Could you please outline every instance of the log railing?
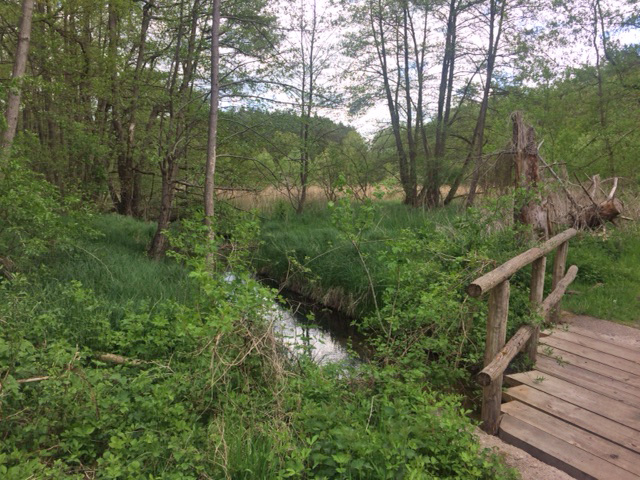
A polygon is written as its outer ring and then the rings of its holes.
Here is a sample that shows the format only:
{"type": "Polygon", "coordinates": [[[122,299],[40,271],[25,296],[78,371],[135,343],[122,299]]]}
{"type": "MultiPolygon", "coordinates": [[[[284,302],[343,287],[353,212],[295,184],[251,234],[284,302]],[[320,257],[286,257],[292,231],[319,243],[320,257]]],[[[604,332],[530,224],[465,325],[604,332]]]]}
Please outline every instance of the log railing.
{"type": "Polygon", "coordinates": [[[496,434],[498,429],[501,409],[503,374],[513,358],[525,347],[530,360],[535,363],[539,333],[539,327],[530,325],[522,326],[507,343],[506,338],[510,291],[509,278],[528,264],[532,264],[530,300],[534,308],[547,320],[557,322],[559,315],[558,304],[570,283],[575,279],[578,270],[577,266],[571,266],[565,274],[565,269],[569,240],[577,234],[576,229],[568,229],[550,239],[538,247],[534,247],[511,259],[495,269],[472,282],[467,288],[467,293],[473,297],[479,297],[485,293],[489,292],[489,306],[484,363],[484,368],[478,376],[478,381],[483,387],[482,416],[482,427],[487,433],[496,434]],[[543,300],[544,283],[546,264],[546,255],[557,249],[554,261],[552,279],[552,292],[543,300]]]}

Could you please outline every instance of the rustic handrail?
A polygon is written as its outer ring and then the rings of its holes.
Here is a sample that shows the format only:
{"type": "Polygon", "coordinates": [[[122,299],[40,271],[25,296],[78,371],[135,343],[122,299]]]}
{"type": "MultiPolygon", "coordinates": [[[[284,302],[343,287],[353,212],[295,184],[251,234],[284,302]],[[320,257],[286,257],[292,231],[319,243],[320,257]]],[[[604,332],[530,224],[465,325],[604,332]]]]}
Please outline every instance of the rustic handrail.
{"type": "Polygon", "coordinates": [[[473,297],[478,297],[492,289],[500,283],[506,280],[521,269],[538,259],[548,254],[562,244],[574,237],[577,233],[576,229],[571,228],[553,237],[538,247],[534,247],[511,259],[493,270],[473,281],[467,288],[467,293],[473,297]]]}
{"type": "Polygon", "coordinates": [[[510,277],[524,267],[532,263],[532,271],[530,299],[533,307],[547,320],[558,321],[558,305],[568,287],[575,278],[578,271],[577,265],[571,266],[565,276],[565,269],[569,240],[577,234],[577,230],[571,228],[553,237],[541,245],[530,249],[506,262],[490,272],[478,278],[467,287],[467,293],[473,297],[478,297],[489,291],[489,307],[484,362],[485,367],[478,376],[478,381],[483,387],[482,418],[482,429],[491,434],[496,434],[499,426],[502,395],[502,377],[510,362],[526,345],[528,355],[535,364],[539,334],[539,326],[523,325],[507,344],[506,337],[510,291],[510,277]],[[543,302],[544,281],[546,266],[546,255],[556,250],[552,279],[552,291],[543,302]]]}

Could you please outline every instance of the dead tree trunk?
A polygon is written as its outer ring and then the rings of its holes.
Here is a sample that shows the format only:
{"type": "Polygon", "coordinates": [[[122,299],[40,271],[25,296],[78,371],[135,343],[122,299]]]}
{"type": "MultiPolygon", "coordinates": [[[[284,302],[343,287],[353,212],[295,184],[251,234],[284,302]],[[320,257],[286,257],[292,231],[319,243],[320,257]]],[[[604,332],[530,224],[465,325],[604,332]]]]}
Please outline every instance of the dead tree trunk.
{"type": "Polygon", "coordinates": [[[623,206],[621,201],[615,197],[618,186],[618,177],[614,178],[613,187],[605,200],[599,203],[594,200],[594,195],[590,195],[591,204],[580,211],[573,215],[574,223],[577,228],[589,228],[593,229],[603,225],[607,222],[612,221],[622,214],[623,206]]]}
{"type": "Polygon", "coordinates": [[[521,112],[514,112],[511,117],[513,125],[513,135],[512,139],[515,168],[515,183],[517,188],[521,188],[525,196],[525,202],[515,214],[515,221],[531,226],[536,234],[545,240],[549,238],[550,228],[548,213],[537,190],[540,182],[538,146],[536,142],[534,127],[525,124],[521,112]]]}

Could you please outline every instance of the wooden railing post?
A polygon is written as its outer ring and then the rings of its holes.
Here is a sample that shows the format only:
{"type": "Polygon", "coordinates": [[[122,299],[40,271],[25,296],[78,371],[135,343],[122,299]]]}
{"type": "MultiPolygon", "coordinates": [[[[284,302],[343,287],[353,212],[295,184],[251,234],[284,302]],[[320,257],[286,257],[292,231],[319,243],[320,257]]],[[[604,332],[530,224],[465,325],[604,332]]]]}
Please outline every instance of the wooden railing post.
{"type": "MultiPolygon", "coordinates": [[[[487,326],[487,335],[484,362],[485,366],[489,365],[504,346],[506,342],[506,329],[508,316],[510,287],[509,280],[505,280],[490,290],[489,307],[487,326]]],[[[502,374],[487,386],[483,388],[482,415],[482,429],[490,434],[495,435],[498,431],[501,407],[502,393],[502,374]]]]}
{"type": "MultiPolygon", "coordinates": [[[[542,303],[544,291],[544,285],[546,266],[546,256],[543,256],[533,262],[532,269],[530,300],[533,311],[537,311],[539,307],[542,303]]],[[[525,348],[528,356],[533,364],[535,364],[537,357],[537,348],[540,329],[538,325],[535,329],[525,348]]]]}
{"type": "MultiPolygon", "coordinates": [[[[566,241],[559,245],[557,249],[553,267],[552,284],[552,292],[558,284],[563,278],[565,274],[565,269],[568,252],[569,243],[566,241]]],[[[556,307],[550,312],[549,319],[554,323],[558,323],[560,316],[560,308],[556,307]]]]}

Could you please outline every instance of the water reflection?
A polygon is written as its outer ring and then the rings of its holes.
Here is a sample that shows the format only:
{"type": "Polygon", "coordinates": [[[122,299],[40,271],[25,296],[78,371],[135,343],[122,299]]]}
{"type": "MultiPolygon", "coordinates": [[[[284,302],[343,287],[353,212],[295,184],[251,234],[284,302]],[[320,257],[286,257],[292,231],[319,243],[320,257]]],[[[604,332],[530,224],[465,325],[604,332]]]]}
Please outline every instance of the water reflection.
{"type": "Polygon", "coordinates": [[[317,321],[312,324],[302,312],[291,311],[277,304],[272,313],[273,328],[289,351],[296,355],[308,355],[315,363],[323,365],[330,363],[344,363],[351,364],[358,363],[358,355],[349,351],[350,337],[331,331],[327,325],[320,325],[317,321]]]}
{"type": "MultiPolygon", "coordinates": [[[[282,343],[293,356],[306,355],[318,364],[341,363],[347,365],[356,365],[364,360],[367,356],[362,338],[352,326],[350,319],[335,312],[327,309],[315,309],[308,306],[304,307],[302,300],[290,292],[284,294],[288,298],[287,305],[282,305],[276,302],[268,309],[267,318],[273,325],[274,332],[280,337],[282,343]],[[314,318],[310,321],[307,315],[312,313],[314,318]]],[[[231,283],[237,280],[236,276],[229,272],[225,274],[225,281],[231,283]]]]}

